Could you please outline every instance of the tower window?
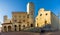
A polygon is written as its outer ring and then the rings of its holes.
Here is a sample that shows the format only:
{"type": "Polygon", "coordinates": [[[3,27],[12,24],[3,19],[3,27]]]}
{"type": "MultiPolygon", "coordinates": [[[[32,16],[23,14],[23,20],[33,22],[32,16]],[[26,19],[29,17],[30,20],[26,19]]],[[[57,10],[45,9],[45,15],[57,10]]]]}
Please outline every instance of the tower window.
{"type": "Polygon", "coordinates": [[[42,14],[39,15],[42,16],[42,14]]]}

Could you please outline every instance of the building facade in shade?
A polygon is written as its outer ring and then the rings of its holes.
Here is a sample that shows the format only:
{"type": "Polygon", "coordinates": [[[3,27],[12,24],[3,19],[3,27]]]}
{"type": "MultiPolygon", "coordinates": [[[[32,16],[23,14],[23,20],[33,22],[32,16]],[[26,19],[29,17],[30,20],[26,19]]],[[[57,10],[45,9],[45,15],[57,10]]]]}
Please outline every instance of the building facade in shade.
{"type": "Polygon", "coordinates": [[[42,27],[43,28],[44,27],[51,28],[55,30],[59,29],[59,19],[55,14],[50,11],[47,11],[43,9],[45,8],[41,8],[38,12],[38,14],[35,20],[35,27],[42,27]]]}
{"type": "Polygon", "coordinates": [[[2,30],[3,32],[14,31],[20,31],[26,29],[24,28],[29,28],[34,26],[34,4],[31,2],[30,1],[27,5],[27,12],[12,12],[12,18],[10,19],[9,20],[7,16],[4,16],[4,23],[2,25],[2,30]]]}

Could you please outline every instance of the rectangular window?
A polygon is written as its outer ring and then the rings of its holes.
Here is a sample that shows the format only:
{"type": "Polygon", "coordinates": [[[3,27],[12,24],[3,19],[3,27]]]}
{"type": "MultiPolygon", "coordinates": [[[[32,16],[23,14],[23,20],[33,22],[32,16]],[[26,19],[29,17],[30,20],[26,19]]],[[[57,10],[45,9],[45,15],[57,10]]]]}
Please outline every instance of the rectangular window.
{"type": "Polygon", "coordinates": [[[27,15],[27,18],[29,18],[29,15],[27,15]]]}
{"type": "Polygon", "coordinates": [[[18,23],[22,23],[20,19],[18,23]]]}
{"type": "Polygon", "coordinates": [[[22,21],[25,22],[25,20],[22,21]]]}
{"type": "Polygon", "coordinates": [[[29,23],[28,21],[27,23],[29,23]]]}

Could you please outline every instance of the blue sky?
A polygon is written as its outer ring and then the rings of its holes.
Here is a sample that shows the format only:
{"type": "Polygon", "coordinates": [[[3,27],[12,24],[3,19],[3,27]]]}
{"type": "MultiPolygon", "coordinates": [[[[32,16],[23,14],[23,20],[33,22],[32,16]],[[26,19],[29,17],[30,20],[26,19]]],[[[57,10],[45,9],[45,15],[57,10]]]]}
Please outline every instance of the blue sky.
{"type": "Polygon", "coordinates": [[[18,11],[22,12],[20,11],[26,12],[27,7],[26,9],[26,7],[28,2],[33,2],[35,6],[35,17],[37,14],[39,9],[41,8],[45,8],[46,10],[50,10],[57,15],[60,10],[60,0],[0,0],[0,22],[3,22],[3,16],[6,15],[9,17],[7,18],[11,18],[12,16],[12,12],[14,11],[18,11]]]}

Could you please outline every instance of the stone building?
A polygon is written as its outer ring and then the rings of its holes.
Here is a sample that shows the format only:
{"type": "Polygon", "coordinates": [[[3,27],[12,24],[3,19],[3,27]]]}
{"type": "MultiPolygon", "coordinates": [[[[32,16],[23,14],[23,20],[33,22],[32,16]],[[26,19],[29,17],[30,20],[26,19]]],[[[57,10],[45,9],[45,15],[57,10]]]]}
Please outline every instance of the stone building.
{"type": "Polygon", "coordinates": [[[34,11],[35,13],[34,8],[34,4],[31,2],[30,1],[27,5],[27,12],[12,12],[12,17],[13,18],[9,19],[8,18],[5,14],[4,19],[4,23],[2,25],[2,31],[5,32],[12,31],[16,31],[27,30],[27,28],[35,27],[39,28],[38,27],[42,28],[46,27],[50,29],[50,28],[55,30],[59,30],[58,29],[60,30],[60,25],[59,22],[60,22],[58,18],[55,14],[50,11],[47,11],[43,9],[45,8],[41,8],[38,12],[38,14],[34,20],[34,11]]]}
{"type": "Polygon", "coordinates": [[[50,28],[55,30],[59,29],[59,24],[60,26],[59,21],[58,17],[53,13],[54,12],[44,10],[44,8],[41,8],[38,12],[38,14],[35,20],[35,27],[41,27],[41,28],[45,27],[50,28]]]}
{"type": "Polygon", "coordinates": [[[23,30],[27,28],[33,27],[34,25],[34,4],[31,2],[30,1],[27,5],[27,12],[12,12],[12,18],[10,19],[9,20],[7,16],[4,16],[4,23],[2,25],[2,30],[3,32],[14,31],[19,31],[23,30]]]}

